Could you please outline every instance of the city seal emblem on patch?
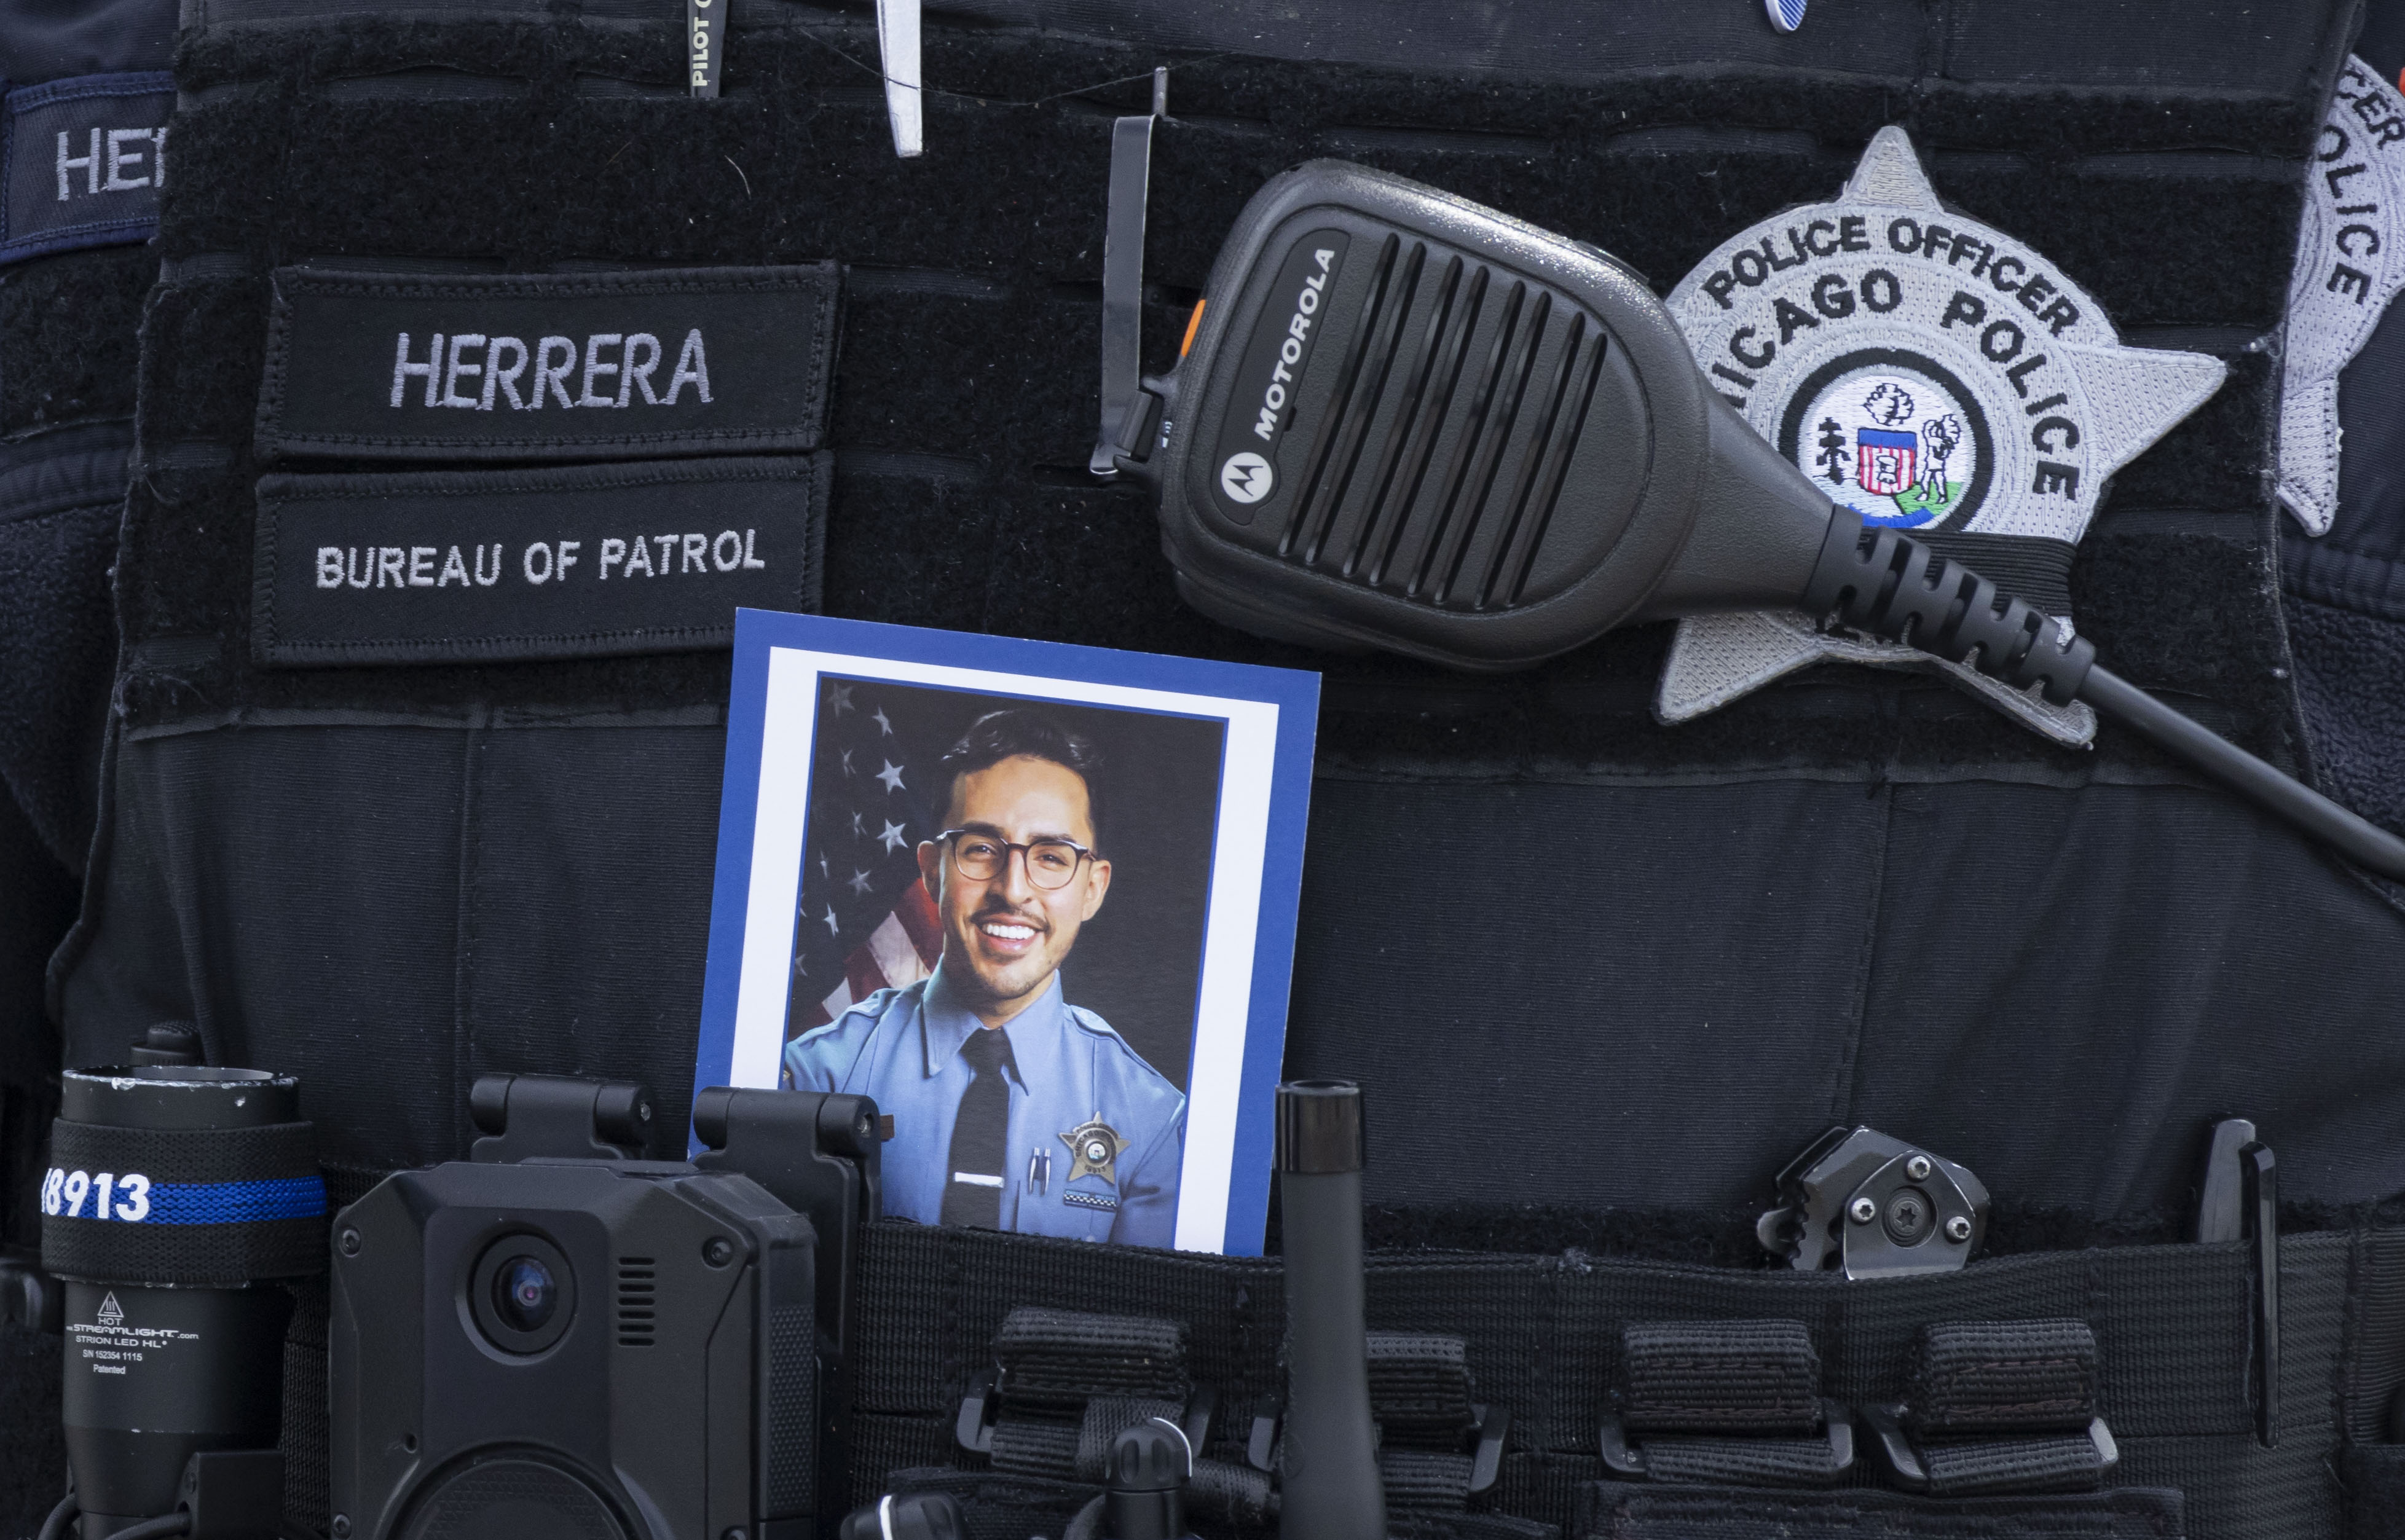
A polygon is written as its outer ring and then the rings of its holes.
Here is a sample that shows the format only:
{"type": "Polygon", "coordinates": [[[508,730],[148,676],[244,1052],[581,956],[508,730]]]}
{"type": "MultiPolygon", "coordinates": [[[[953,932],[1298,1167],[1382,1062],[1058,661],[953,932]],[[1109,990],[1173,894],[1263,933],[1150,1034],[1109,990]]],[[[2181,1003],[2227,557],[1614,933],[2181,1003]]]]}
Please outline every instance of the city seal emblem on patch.
{"type": "MultiPolygon", "coordinates": [[[[1783,212],[1726,241],[1675,287],[1667,302],[1707,377],[1759,434],[1868,524],[1906,528],[2070,625],[2069,567],[2108,478],[2218,389],[2228,368],[2211,356],[2125,346],[2093,298],[2024,243],[1943,207],[1901,128],[1878,133],[1836,201],[1783,212]]],[[[1697,617],[1681,622],[1655,698],[1655,715],[1667,724],[1688,721],[1822,658],[1938,671],[2051,739],[2076,746],[2093,737],[2094,717],[2084,704],[2058,707],[1954,664],[1791,612],[1697,617]]]]}

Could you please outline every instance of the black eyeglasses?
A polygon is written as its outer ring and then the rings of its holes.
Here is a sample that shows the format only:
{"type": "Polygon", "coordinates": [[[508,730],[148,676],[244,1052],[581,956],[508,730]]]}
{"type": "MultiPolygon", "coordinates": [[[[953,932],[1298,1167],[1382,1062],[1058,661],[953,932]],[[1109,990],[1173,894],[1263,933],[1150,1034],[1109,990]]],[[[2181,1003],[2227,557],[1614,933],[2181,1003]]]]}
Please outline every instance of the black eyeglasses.
{"type": "Polygon", "coordinates": [[[1068,885],[1083,861],[1093,857],[1091,849],[1065,838],[1047,838],[1026,843],[1010,842],[985,831],[952,828],[935,836],[938,842],[950,842],[954,865],[963,876],[975,881],[992,881],[1004,874],[1013,852],[1024,852],[1028,881],[1038,889],[1054,890],[1068,885]]]}

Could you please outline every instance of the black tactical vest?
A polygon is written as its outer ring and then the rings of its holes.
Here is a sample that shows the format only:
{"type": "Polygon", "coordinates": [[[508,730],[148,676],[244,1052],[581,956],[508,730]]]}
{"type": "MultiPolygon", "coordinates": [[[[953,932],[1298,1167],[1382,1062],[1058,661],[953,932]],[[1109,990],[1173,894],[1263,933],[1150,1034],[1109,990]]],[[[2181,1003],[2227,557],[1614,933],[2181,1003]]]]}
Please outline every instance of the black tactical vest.
{"type": "MultiPolygon", "coordinates": [[[[928,21],[925,157],[895,159],[865,17],[764,0],[737,7],[722,100],[688,98],[674,19],[658,4],[354,6],[187,0],[156,276],[142,315],[134,471],[113,583],[120,645],[83,912],[49,978],[70,1063],[110,1062],[152,1020],[197,1023],[212,1059],[298,1073],[338,1193],[464,1151],[473,1075],[533,1070],[642,1078],[679,1128],[700,988],[728,680],[723,651],[581,648],[565,629],[445,653],[431,632],[384,647],[290,646],[274,568],[282,477],[489,470],[484,451],[288,442],[269,427],[299,297],[325,273],[386,274],[397,290],[517,273],[582,293],[666,271],[836,264],[823,411],[782,452],[824,457],[789,607],[865,619],[1317,668],[1326,676],[1287,1071],[1362,1080],[1371,1098],[1373,1323],[1463,1335],[1482,1387],[1519,1407],[1498,1511],[1595,1533],[1596,1421],[1628,1319],[1803,1312],[1852,1394],[1888,1393],[1909,1333],[1929,1321],[2077,1317],[2094,1328],[2129,1478],[2184,1491],[2196,1534],[2335,1534],[2340,1445],[2372,1433],[2405,1351],[2379,1324],[2400,1283],[2376,1205],[2403,1188],[2400,897],[2107,726],[2092,749],[2058,749],[1930,678],[1823,665],[1678,728],[1650,713],[1669,631],[1641,627],[1502,679],[1281,648],[1181,608],[1142,498],[1090,480],[1105,180],[1113,116],[1146,110],[1155,65],[1171,65],[1170,116],[1155,136],[1145,312],[1146,363],[1165,369],[1230,219],[1268,175],[1317,154],[1388,168],[1606,248],[1666,289],[1726,236],[1789,205],[1829,198],[1878,127],[1906,125],[1948,203],[2042,249],[2104,305],[2127,343],[2213,353],[2231,369],[2218,395],[2117,476],[2069,572],[2074,611],[2113,665],[2277,764],[2314,777],[2280,597],[2280,515],[2269,493],[2281,323],[2308,154],[2356,20],[2353,6],[1825,3],[1790,37],[1747,6],[1231,7],[963,4],[928,21]],[[1799,1292],[1751,1273],[1745,1226],[1779,1164],[1834,1122],[1890,1128],[1973,1167],[1998,1198],[1986,1283],[1799,1292]],[[2250,1405],[2243,1255],[2180,1246],[2206,1118],[2247,1114],[2279,1152],[2293,1209],[2286,1436],[2261,1449],[2250,1405]]],[[[1274,1383],[1274,1266],[1126,1256],[1074,1268],[1012,1239],[890,1231],[870,1248],[872,1292],[946,1323],[933,1359],[871,1329],[855,1478],[947,1461],[951,1413],[1009,1304],[1183,1316],[1238,1395],[1274,1383]]],[[[7,311],[10,371],[126,390],[71,331],[7,311]]],[[[557,439],[507,461],[536,495],[572,487],[597,454],[557,439]]],[[[584,362],[547,418],[622,383],[584,362]]],[[[481,390],[475,380],[396,372],[393,390],[481,390]]],[[[306,1316],[296,1327],[296,1387],[316,1373],[306,1316]]]]}

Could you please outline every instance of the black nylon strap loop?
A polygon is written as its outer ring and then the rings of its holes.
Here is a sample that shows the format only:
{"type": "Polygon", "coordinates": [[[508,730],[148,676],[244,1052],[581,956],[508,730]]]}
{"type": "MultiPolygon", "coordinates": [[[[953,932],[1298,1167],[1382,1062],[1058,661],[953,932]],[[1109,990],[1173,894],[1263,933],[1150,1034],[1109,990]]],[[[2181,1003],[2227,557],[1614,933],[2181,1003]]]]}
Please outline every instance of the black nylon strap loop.
{"type": "Polygon", "coordinates": [[[141,1171],[157,1183],[235,1183],[317,1175],[313,1125],[302,1122],[239,1128],[158,1130],[74,1122],[60,1117],[52,1122],[51,1164],[62,1168],[119,1172],[141,1171]]]}
{"type": "Polygon", "coordinates": [[[2078,1430],[2097,1415],[2097,1346],[2088,1323],[2075,1320],[1933,1323],[1921,1333],[1913,1364],[1908,1424],[1919,1435],[2078,1430]]]}
{"type": "Polygon", "coordinates": [[[1128,1429],[1156,1417],[1182,1426],[1185,1407],[1179,1402],[1144,1397],[1099,1396],[1088,1402],[1076,1446],[1074,1473],[1076,1479],[1100,1484],[1105,1479],[1111,1442],[1128,1429]]]}
{"type": "Polygon", "coordinates": [[[1117,1316],[1025,1307],[1009,1313],[995,1339],[994,1357],[1004,1372],[1003,1391],[1006,1406],[1082,1408],[1091,1397],[1112,1395],[1140,1396],[1183,1404],[1191,1390],[1186,1368],[1186,1327],[1180,1323],[1154,1318],[1117,1316]]]}
{"type": "Polygon", "coordinates": [[[2033,1439],[1946,1442],[1920,1447],[1919,1453],[1929,1478],[1928,1492],[1940,1498],[2004,1493],[2094,1490],[2101,1482],[2103,1467],[2098,1447],[2084,1435],[2033,1439]]]}
{"type": "Polygon", "coordinates": [[[1621,1416],[1630,1432],[1691,1432],[1809,1435],[1821,1426],[1820,1359],[1807,1329],[1799,1322],[1768,1320],[1631,1324],[1623,1331],[1621,1416]]]}
{"type": "Polygon", "coordinates": [[[1372,1331],[1367,1334],[1368,1381],[1372,1411],[1388,1442],[1423,1443],[1448,1449],[1457,1444],[1474,1422],[1474,1385],[1466,1365],[1466,1345],[1461,1337],[1372,1331]]]}
{"type": "Polygon", "coordinates": [[[1460,1512],[1466,1505],[1472,1464],[1470,1456],[1418,1449],[1382,1449],[1379,1458],[1380,1478],[1390,1513],[1433,1513],[1460,1512]]]}
{"type": "Polygon", "coordinates": [[[1839,1464],[1828,1439],[1741,1439],[1674,1438],[1650,1441],[1644,1448],[1649,1480],[1679,1483],[1715,1483],[1750,1486],[1821,1486],[1831,1483],[1851,1463],[1839,1464]]]}
{"type": "Polygon", "coordinates": [[[307,1276],[324,1271],[327,1223],[323,1217],[219,1225],[160,1226],[46,1216],[43,1223],[42,1258],[44,1269],[59,1277],[92,1281],[201,1287],[238,1287],[257,1281],[307,1276]]]}

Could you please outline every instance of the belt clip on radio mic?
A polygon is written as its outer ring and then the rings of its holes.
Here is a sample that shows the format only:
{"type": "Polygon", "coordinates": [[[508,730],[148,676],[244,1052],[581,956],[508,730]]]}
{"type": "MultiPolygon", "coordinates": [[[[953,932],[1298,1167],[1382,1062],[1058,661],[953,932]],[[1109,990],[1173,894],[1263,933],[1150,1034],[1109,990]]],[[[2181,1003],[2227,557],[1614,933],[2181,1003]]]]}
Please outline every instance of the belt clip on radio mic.
{"type": "Polygon", "coordinates": [[[197,1033],[153,1030],[124,1066],[66,1071],[41,1197],[44,1270],[60,1281],[68,1351],[62,1419],[76,1491],[45,1531],[63,1533],[69,1511],[78,1511],[81,1540],[102,1540],[127,1531],[203,1540],[272,1540],[281,1517],[285,1471],[278,1450],[286,1328],[294,1302],[283,1284],[325,1269],[325,1195],[310,1125],[300,1118],[298,1082],[267,1071],[197,1064],[197,1033]]]}
{"type": "Polygon", "coordinates": [[[1272,178],[1243,210],[1217,256],[1169,375],[1137,378],[1145,180],[1139,120],[1127,120],[1126,154],[1115,134],[1104,262],[1103,423],[1090,468],[1151,492],[1181,596],[1207,616],[1269,638],[1353,653],[1380,650],[1470,671],[1526,669],[1626,624],[1729,611],[1801,611],[1813,622],[1908,646],[2063,706],[2079,701],[2375,874],[2405,881],[2405,842],[2107,671],[2089,639],[1899,528],[1866,525],[1760,435],[1707,383],[1669,312],[1634,271],[1597,248],[1396,175],[1333,160],[1313,161],[1272,178]]]}
{"type": "Polygon", "coordinates": [[[1280,1085],[1276,1095],[1275,1139],[1284,1242],[1287,1386],[1287,1416],[1279,1458],[1281,1534],[1291,1540],[1383,1540],[1386,1533],[1385,1502],[1368,1389],[1362,1204],[1364,1131],[1361,1089],[1348,1081],[1297,1081],[1280,1085]]]}

